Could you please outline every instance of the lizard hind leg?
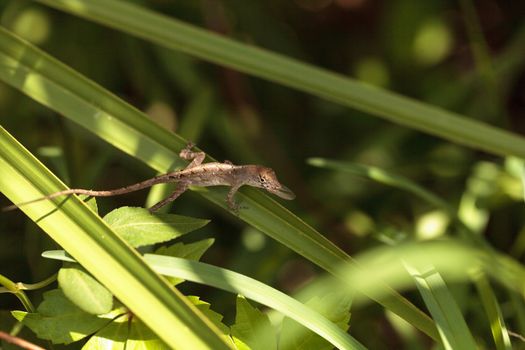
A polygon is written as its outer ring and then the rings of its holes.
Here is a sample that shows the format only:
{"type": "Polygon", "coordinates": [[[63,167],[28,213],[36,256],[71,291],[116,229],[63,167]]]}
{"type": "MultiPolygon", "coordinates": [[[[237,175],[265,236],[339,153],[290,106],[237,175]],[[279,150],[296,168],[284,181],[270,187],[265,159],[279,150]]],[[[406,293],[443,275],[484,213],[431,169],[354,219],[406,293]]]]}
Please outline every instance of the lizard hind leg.
{"type": "Polygon", "coordinates": [[[181,158],[186,160],[191,161],[187,166],[185,169],[189,169],[199,165],[204,161],[205,157],[205,153],[203,152],[194,152],[190,149],[194,147],[194,144],[190,142],[185,148],[180,151],[179,156],[181,158]]]}
{"type": "Polygon", "coordinates": [[[156,212],[157,210],[178,198],[181,195],[188,189],[189,184],[188,184],[184,182],[179,182],[175,191],[169,196],[165,198],[148,209],[150,213],[156,212]]]}

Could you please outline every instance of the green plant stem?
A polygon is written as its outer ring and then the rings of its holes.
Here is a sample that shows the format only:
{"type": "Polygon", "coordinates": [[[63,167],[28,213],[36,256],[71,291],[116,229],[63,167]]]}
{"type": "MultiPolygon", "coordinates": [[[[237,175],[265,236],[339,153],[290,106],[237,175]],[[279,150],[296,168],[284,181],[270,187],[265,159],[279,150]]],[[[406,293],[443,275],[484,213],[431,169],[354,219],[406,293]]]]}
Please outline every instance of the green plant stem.
{"type": "Polygon", "coordinates": [[[6,277],[0,274],[0,285],[5,286],[7,292],[14,294],[20,301],[24,307],[28,312],[35,312],[35,309],[31,302],[25,293],[21,289],[18,284],[12,281],[6,277]]]}
{"type": "Polygon", "coordinates": [[[47,286],[57,280],[57,275],[56,273],[42,281],[35,283],[31,284],[25,283],[18,283],[19,288],[25,290],[34,290],[43,288],[47,286]]]}

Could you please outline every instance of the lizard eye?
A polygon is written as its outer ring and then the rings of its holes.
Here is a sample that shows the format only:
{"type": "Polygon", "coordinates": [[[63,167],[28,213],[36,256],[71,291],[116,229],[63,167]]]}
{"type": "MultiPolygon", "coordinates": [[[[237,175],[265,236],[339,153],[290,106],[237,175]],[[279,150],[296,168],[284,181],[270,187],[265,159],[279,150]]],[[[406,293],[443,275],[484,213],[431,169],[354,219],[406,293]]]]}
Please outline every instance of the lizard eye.
{"type": "Polygon", "coordinates": [[[259,177],[259,181],[261,185],[263,188],[267,188],[269,184],[268,183],[267,178],[264,176],[260,175],[259,177]]]}

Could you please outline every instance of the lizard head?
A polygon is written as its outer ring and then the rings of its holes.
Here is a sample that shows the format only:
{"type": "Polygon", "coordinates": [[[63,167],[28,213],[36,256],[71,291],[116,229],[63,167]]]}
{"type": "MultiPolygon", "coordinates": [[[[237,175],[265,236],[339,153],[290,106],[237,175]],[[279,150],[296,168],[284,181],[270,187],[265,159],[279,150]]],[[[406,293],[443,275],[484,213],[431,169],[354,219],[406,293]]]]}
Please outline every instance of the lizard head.
{"type": "Polygon", "coordinates": [[[284,199],[291,200],[295,198],[295,194],[289,189],[285,186],[280,183],[277,178],[275,173],[272,169],[264,167],[257,166],[256,173],[251,182],[250,185],[257,187],[262,188],[269,192],[274,194],[284,199]]]}

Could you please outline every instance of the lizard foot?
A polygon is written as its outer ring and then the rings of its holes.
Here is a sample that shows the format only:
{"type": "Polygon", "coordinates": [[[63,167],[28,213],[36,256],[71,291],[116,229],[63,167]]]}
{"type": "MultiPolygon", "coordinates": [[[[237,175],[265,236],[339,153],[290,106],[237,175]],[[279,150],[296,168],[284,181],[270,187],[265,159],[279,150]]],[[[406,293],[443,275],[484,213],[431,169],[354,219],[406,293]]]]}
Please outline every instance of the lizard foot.
{"type": "Polygon", "coordinates": [[[232,203],[228,202],[228,208],[237,216],[239,216],[240,210],[243,209],[248,209],[248,207],[243,205],[238,204],[234,202],[232,203]]]}

